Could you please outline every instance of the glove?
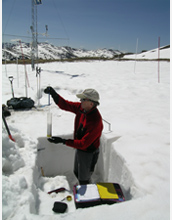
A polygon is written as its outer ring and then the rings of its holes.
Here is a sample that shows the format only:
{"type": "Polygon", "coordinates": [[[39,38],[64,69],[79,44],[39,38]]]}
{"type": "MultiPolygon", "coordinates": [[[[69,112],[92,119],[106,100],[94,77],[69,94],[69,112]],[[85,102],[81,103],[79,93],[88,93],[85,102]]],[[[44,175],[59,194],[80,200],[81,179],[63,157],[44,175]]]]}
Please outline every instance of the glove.
{"type": "Polygon", "coordinates": [[[54,92],[55,92],[53,88],[49,86],[44,90],[44,93],[49,94],[53,95],[51,94],[54,92]]]}
{"type": "Polygon", "coordinates": [[[63,143],[64,145],[66,140],[59,137],[50,137],[52,138],[48,138],[48,141],[52,143],[58,144],[59,143],[63,143]]]}
{"type": "Polygon", "coordinates": [[[55,103],[58,104],[59,96],[56,92],[52,87],[48,86],[44,91],[45,94],[50,94],[52,97],[55,103]]]}

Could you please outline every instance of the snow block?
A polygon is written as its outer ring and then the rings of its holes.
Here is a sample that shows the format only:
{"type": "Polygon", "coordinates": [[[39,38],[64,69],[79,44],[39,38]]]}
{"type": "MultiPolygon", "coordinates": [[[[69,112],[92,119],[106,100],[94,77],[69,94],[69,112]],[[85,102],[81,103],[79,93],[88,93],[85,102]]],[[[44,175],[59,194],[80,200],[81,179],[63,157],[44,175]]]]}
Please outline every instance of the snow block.
{"type": "Polygon", "coordinates": [[[74,197],[75,204],[76,208],[84,208],[98,205],[105,204],[112,204],[121,202],[125,201],[125,199],[123,193],[119,184],[115,183],[97,183],[97,184],[77,185],[75,185],[73,189],[74,197]]]}

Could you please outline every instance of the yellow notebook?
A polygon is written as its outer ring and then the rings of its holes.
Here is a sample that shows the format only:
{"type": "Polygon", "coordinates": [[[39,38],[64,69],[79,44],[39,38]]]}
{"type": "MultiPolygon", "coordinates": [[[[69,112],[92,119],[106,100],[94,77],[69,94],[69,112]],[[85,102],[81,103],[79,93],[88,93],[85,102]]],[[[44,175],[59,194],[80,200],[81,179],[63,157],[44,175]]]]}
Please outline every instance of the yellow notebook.
{"type": "Polygon", "coordinates": [[[117,199],[119,198],[117,193],[116,192],[115,188],[113,184],[114,183],[97,183],[98,190],[100,195],[101,199],[117,199]]]}

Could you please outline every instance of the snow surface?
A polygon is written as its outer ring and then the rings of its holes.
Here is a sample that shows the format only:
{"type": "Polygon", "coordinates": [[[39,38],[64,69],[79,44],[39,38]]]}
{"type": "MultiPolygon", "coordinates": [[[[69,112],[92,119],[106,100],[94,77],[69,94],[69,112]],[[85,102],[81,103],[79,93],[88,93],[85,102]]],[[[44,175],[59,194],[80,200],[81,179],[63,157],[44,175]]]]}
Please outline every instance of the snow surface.
{"type": "MultiPolygon", "coordinates": [[[[35,102],[37,108],[27,111],[11,111],[11,116],[6,118],[12,135],[16,142],[9,140],[4,126],[2,123],[2,219],[22,220],[51,219],[81,219],[85,220],[89,219],[148,220],[170,220],[170,91],[170,62],[160,62],[160,83],[158,83],[158,63],[154,61],[150,62],[120,61],[95,61],[93,62],[58,62],[41,64],[41,100],[37,101],[37,80],[35,72],[31,72],[31,65],[26,66],[29,82],[28,94],[35,102]],[[99,91],[101,99],[99,109],[103,117],[110,125],[104,121],[104,128],[101,140],[101,151],[98,163],[93,178],[93,182],[100,181],[120,183],[127,201],[118,204],[104,205],[82,209],[75,209],[74,201],[64,201],[69,205],[66,214],[55,214],[52,210],[55,201],[60,201],[68,195],[72,195],[72,187],[77,181],[72,173],[74,149],[59,145],[50,144],[47,140],[47,114],[51,111],[53,122],[53,135],[71,137],[73,132],[74,115],[59,109],[51,99],[51,105],[47,107],[48,101],[48,96],[42,92],[50,84],[58,93],[68,100],[77,101],[76,94],[87,88],[94,88],[99,91]],[[64,187],[70,190],[57,194],[47,194],[47,192],[60,187],[64,187]]],[[[2,104],[11,98],[11,89],[8,76],[14,75],[14,92],[16,97],[25,96],[25,70],[23,65],[2,65],[2,104]]]]}
{"type": "Polygon", "coordinates": [[[154,49],[149,51],[143,52],[139,54],[125,55],[124,58],[129,59],[158,59],[158,52],[159,54],[159,58],[162,59],[170,59],[170,49],[168,48],[160,48],[160,51],[157,47],[157,49],[154,49]]]}

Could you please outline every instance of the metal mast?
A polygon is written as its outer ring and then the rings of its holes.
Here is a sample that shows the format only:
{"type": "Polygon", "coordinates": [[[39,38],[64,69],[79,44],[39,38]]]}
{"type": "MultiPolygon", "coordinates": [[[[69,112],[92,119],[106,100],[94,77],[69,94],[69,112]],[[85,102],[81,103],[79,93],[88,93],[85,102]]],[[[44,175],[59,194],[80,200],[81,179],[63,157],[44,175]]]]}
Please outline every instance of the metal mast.
{"type": "Polygon", "coordinates": [[[35,51],[36,47],[34,46],[36,46],[35,31],[35,5],[34,0],[31,0],[32,6],[32,26],[30,28],[32,33],[32,37],[31,50],[31,62],[32,70],[36,69],[35,68],[35,51]]]}
{"type": "Polygon", "coordinates": [[[31,0],[32,6],[32,26],[30,28],[32,33],[32,37],[31,50],[32,70],[35,70],[35,61],[38,55],[38,51],[37,38],[38,35],[37,30],[37,5],[42,4],[41,0],[31,0]]]}

